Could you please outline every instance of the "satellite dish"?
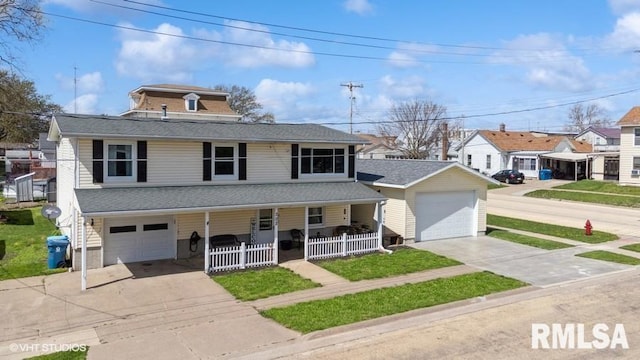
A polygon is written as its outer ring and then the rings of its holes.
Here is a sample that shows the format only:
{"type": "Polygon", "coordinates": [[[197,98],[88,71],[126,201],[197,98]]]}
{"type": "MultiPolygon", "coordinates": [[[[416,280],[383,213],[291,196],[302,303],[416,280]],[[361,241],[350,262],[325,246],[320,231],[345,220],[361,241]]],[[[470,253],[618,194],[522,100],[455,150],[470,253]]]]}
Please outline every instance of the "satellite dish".
{"type": "Polygon", "coordinates": [[[50,220],[58,218],[61,214],[61,209],[56,206],[52,205],[44,205],[41,211],[42,216],[43,216],[50,220]]]}

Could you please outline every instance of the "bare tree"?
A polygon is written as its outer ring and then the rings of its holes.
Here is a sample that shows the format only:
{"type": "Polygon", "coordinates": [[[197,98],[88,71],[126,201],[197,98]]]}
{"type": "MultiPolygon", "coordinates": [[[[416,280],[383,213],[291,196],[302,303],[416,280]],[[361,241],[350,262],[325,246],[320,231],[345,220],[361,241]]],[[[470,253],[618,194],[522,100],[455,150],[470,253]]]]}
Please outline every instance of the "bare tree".
{"type": "Polygon", "coordinates": [[[275,119],[273,114],[269,112],[263,112],[259,111],[264,107],[257,100],[253,91],[245,87],[235,85],[231,86],[223,85],[216,85],[215,90],[229,93],[230,95],[228,99],[229,107],[240,115],[242,115],[241,121],[250,122],[257,122],[274,123],[275,119]]]}
{"type": "Polygon", "coordinates": [[[438,145],[442,135],[441,129],[443,123],[447,122],[446,113],[446,107],[434,103],[428,100],[423,101],[413,100],[414,101],[398,104],[394,104],[388,114],[388,120],[382,123],[378,124],[378,134],[385,136],[397,136],[400,143],[400,149],[407,158],[414,159],[424,159],[429,157],[438,145]]]}
{"type": "Polygon", "coordinates": [[[47,131],[51,114],[57,112],[63,112],[60,106],[50,102],[49,96],[44,96],[37,93],[36,88],[33,82],[22,79],[16,75],[0,69],[0,141],[26,143],[31,143],[37,139],[39,133],[47,131]]]}
{"type": "Polygon", "coordinates": [[[568,115],[569,121],[565,124],[564,129],[565,131],[574,132],[580,132],[591,126],[600,127],[604,127],[611,126],[612,122],[606,115],[604,110],[596,104],[592,103],[586,106],[581,103],[577,103],[571,108],[568,115]]]}
{"type": "Polygon", "coordinates": [[[0,0],[0,62],[15,70],[17,58],[15,55],[17,45],[11,40],[16,40],[23,43],[33,43],[39,40],[45,27],[43,14],[40,9],[40,0],[0,0]]]}

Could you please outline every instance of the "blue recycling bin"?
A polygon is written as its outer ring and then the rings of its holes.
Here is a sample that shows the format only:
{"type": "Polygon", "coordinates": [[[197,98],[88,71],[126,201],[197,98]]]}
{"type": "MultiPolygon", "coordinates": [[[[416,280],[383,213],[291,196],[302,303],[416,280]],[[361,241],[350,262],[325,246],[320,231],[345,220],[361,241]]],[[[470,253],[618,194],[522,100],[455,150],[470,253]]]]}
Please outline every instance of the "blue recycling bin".
{"type": "Polygon", "coordinates": [[[552,174],[551,169],[542,169],[540,170],[539,171],[539,180],[551,180],[552,176],[552,174]]]}
{"type": "Polygon", "coordinates": [[[63,235],[61,236],[51,236],[47,237],[48,257],[48,268],[53,269],[63,267],[66,265],[66,250],[69,243],[68,236],[63,235]]]}

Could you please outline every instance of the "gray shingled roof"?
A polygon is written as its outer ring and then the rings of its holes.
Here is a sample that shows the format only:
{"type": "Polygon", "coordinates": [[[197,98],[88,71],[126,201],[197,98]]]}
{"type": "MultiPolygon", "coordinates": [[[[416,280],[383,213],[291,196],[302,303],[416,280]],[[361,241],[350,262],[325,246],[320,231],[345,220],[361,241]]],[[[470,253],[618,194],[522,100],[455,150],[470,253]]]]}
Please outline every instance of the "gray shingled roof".
{"type": "Polygon", "coordinates": [[[357,180],[366,182],[404,186],[429,176],[447,167],[455,166],[456,162],[446,161],[416,160],[384,159],[358,159],[357,164],[357,180]]]}
{"type": "Polygon", "coordinates": [[[149,214],[169,211],[173,213],[204,210],[216,210],[284,206],[318,206],[341,203],[371,203],[387,199],[377,192],[358,182],[331,182],[329,183],[294,183],[272,184],[219,185],[179,186],[123,188],[79,189],[74,190],[83,215],[93,216],[113,214],[149,214]]]}
{"type": "Polygon", "coordinates": [[[107,137],[149,139],[210,140],[260,142],[280,141],[285,142],[323,142],[361,144],[365,141],[354,135],[316,124],[281,124],[251,123],[227,121],[144,118],[132,118],[112,116],[104,116],[69,114],[55,114],[54,121],[63,137],[107,137]]]}

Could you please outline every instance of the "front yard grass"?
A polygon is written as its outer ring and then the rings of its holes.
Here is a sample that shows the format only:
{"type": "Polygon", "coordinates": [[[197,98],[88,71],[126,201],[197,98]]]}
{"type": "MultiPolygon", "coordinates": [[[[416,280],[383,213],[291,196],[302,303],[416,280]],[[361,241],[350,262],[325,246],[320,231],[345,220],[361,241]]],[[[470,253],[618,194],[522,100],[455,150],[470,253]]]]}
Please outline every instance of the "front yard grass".
{"type": "Polygon", "coordinates": [[[63,351],[42,355],[26,358],[29,360],[82,360],[86,359],[89,346],[85,346],[84,350],[76,350],[78,351],[71,350],[67,351],[63,351]]]}
{"type": "Polygon", "coordinates": [[[322,286],[298,275],[288,269],[280,267],[269,267],[271,268],[255,269],[212,276],[213,280],[222,286],[235,297],[242,301],[249,301],[301,290],[322,286]]]}
{"type": "Polygon", "coordinates": [[[0,211],[0,213],[8,217],[7,223],[0,224],[0,280],[50,274],[63,271],[65,269],[48,269],[47,263],[48,251],[45,239],[49,236],[57,234],[57,230],[53,224],[40,214],[41,207],[0,211]]]}
{"type": "Polygon", "coordinates": [[[261,312],[263,316],[270,318],[289,328],[302,333],[307,333],[408,311],[513,289],[528,285],[518,280],[501,276],[488,272],[478,272],[446,278],[440,278],[420,283],[400,285],[395,287],[383,288],[321,300],[316,300],[278,308],[269,309],[261,312]]]}
{"type": "Polygon", "coordinates": [[[619,238],[616,234],[599,231],[592,231],[592,235],[589,236],[585,235],[585,230],[581,228],[575,228],[557,225],[543,223],[501,216],[489,214],[487,216],[487,225],[490,225],[542,234],[589,243],[599,243],[616,240],[619,238]]]}
{"type": "Polygon", "coordinates": [[[317,265],[346,279],[353,281],[382,278],[410,273],[463,264],[455,260],[426,251],[409,248],[398,248],[391,254],[376,253],[359,256],[318,261],[317,265]]]}
{"type": "Polygon", "coordinates": [[[612,262],[629,265],[640,265],[640,259],[634,257],[602,250],[597,250],[578,254],[576,256],[606,261],[612,262]]]}
{"type": "Polygon", "coordinates": [[[509,241],[516,243],[539,248],[547,250],[552,250],[573,247],[573,245],[568,244],[564,243],[530,236],[511,232],[504,230],[496,230],[494,229],[487,233],[489,236],[504,240],[509,241]]]}
{"type": "Polygon", "coordinates": [[[623,249],[638,252],[640,252],[640,244],[631,244],[629,245],[622,246],[619,248],[623,249]]]}
{"type": "Polygon", "coordinates": [[[535,190],[524,195],[530,197],[548,199],[554,199],[575,201],[580,202],[595,203],[609,205],[635,208],[640,207],[640,197],[608,194],[569,191],[555,190],[535,190]]]}
{"type": "Polygon", "coordinates": [[[554,187],[556,189],[576,190],[597,192],[629,195],[640,196],[640,187],[632,186],[625,186],[612,182],[592,180],[581,180],[576,182],[572,182],[554,187]]]}

